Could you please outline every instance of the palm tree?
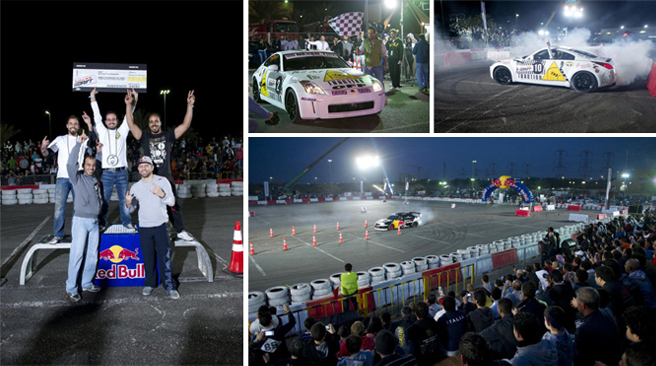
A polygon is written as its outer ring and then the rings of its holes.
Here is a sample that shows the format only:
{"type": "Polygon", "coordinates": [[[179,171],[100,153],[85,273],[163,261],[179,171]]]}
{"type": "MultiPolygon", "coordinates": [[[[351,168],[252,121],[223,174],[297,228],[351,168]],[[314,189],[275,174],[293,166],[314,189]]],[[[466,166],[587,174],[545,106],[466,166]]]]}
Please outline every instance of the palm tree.
{"type": "Polygon", "coordinates": [[[19,129],[14,129],[14,126],[3,123],[1,123],[0,126],[0,146],[2,146],[13,137],[19,134],[22,131],[19,129]]]}

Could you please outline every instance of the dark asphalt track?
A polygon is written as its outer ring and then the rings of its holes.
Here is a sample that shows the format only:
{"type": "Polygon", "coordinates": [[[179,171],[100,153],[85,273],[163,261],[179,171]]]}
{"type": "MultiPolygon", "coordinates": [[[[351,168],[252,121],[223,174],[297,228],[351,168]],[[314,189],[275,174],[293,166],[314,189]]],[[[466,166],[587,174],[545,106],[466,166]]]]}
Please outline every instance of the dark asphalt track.
{"type": "MultiPolygon", "coordinates": [[[[24,243],[23,249],[2,268],[2,276],[7,281],[0,287],[1,347],[0,365],[32,364],[198,364],[243,365],[243,279],[224,272],[231,259],[233,237],[235,222],[242,220],[243,203],[242,196],[180,200],[186,229],[204,245],[210,255],[214,271],[214,282],[209,283],[198,269],[195,252],[184,248],[175,249],[173,262],[174,275],[179,281],[180,300],[171,300],[162,288],[157,288],[149,298],[141,295],[141,287],[123,287],[105,288],[97,294],[83,293],[83,300],[75,305],[70,302],[65,291],[68,250],[40,251],[36,274],[23,286],[19,286],[19,271],[23,257],[31,245],[52,232],[54,204],[2,206],[0,210],[2,230],[1,261],[8,260],[11,253],[24,243]]],[[[110,220],[118,221],[118,207],[116,201],[110,204],[110,220]]],[[[67,230],[69,234],[72,204],[67,204],[67,230]]]]}
{"type": "Polygon", "coordinates": [[[583,94],[567,88],[528,85],[524,84],[500,85],[490,77],[489,68],[491,61],[477,61],[466,65],[438,68],[434,73],[434,85],[432,91],[435,99],[434,132],[475,133],[589,133],[630,132],[635,133],[656,132],[656,119],[653,114],[656,109],[656,99],[650,95],[644,80],[639,80],[628,86],[605,88],[589,94],[583,94]]]}
{"type": "MultiPolygon", "coordinates": [[[[256,133],[368,133],[372,132],[393,133],[430,133],[430,117],[429,94],[420,93],[415,82],[410,84],[401,83],[401,91],[388,92],[388,104],[379,114],[368,116],[348,118],[323,120],[308,120],[292,124],[286,112],[265,102],[259,105],[272,112],[278,112],[280,120],[277,126],[269,126],[265,124],[264,120],[251,114],[248,118],[255,118],[259,124],[256,133]]],[[[391,88],[391,83],[389,79],[384,81],[386,89],[391,88]]],[[[249,72],[249,80],[252,80],[252,72],[249,72]]]]}
{"type": "MultiPolygon", "coordinates": [[[[380,201],[354,201],[301,204],[257,206],[249,207],[255,214],[249,220],[249,241],[253,243],[255,254],[250,256],[249,271],[249,291],[263,291],[274,286],[305,283],[318,279],[325,279],[334,273],[343,272],[345,262],[352,263],[355,271],[364,271],[388,262],[398,263],[419,256],[447,254],[473,245],[490,243],[495,240],[546,230],[550,226],[557,228],[575,223],[568,221],[569,212],[562,210],[538,213],[532,213],[530,217],[515,217],[514,208],[508,205],[496,205],[490,206],[459,203],[452,210],[448,202],[424,202],[412,201],[407,205],[394,199],[384,203],[380,201]],[[373,225],[376,220],[398,211],[420,211],[424,220],[423,226],[403,230],[400,236],[395,232],[382,232],[373,230],[373,225]],[[370,240],[365,240],[364,219],[368,220],[370,240]],[[340,226],[344,242],[339,244],[339,231],[335,229],[338,221],[340,226]],[[312,234],[316,235],[317,247],[312,245],[312,234]],[[283,251],[283,237],[290,250],[283,251]],[[269,228],[273,228],[274,238],[269,237],[269,228]],[[360,213],[362,205],[366,207],[367,213],[360,213]],[[317,224],[317,234],[313,233],[313,224],[317,224]],[[292,237],[292,224],[297,234],[292,237]]],[[[597,213],[583,211],[592,217],[597,213]]]]}

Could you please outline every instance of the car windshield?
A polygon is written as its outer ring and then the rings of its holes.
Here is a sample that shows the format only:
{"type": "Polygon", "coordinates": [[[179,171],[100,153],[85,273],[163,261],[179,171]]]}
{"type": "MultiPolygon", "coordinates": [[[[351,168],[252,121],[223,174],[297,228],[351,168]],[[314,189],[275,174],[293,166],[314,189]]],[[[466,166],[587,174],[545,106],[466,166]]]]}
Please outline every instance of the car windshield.
{"type": "Polygon", "coordinates": [[[317,69],[348,68],[349,66],[345,61],[335,54],[329,53],[315,53],[310,54],[304,53],[299,54],[296,53],[292,54],[284,55],[284,71],[308,70],[317,69]]]}
{"type": "Polygon", "coordinates": [[[395,220],[397,219],[397,215],[392,215],[387,218],[389,220],[395,220]]]}

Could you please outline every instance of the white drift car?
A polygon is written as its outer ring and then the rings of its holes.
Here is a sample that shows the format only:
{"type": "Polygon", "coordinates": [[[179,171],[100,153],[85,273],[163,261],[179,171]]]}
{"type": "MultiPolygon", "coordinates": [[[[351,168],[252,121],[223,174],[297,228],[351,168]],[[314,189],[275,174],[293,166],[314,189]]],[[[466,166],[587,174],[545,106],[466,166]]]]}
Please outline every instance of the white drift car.
{"type": "Polygon", "coordinates": [[[551,47],[551,56],[547,47],[521,58],[507,59],[496,62],[490,66],[490,74],[492,78],[501,84],[522,83],[553,86],[570,87],[581,93],[592,92],[599,88],[615,85],[616,79],[616,70],[612,59],[595,55],[591,53],[567,47],[551,47]]]}
{"type": "Polygon", "coordinates": [[[383,110],[386,99],[382,83],[377,79],[352,68],[340,57],[332,51],[313,51],[296,50],[273,53],[254,73],[252,82],[253,98],[256,102],[264,101],[287,111],[292,122],[307,119],[324,119],[341,118],[375,114],[383,110]]]}

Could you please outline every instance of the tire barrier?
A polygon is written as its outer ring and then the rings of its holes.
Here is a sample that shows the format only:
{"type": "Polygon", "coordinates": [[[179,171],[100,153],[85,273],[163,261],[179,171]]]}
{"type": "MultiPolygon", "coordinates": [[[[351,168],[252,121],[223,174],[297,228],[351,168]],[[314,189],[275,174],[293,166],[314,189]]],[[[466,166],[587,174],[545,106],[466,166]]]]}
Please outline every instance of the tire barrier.
{"type": "Polygon", "coordinates": [[[279,306],[285,304],[290,304],[290,299],[289,288],[285,286],[276,286],[266,290],[265,292],[267,300],[269,306],[279,306]]]}
{"type": "Polygon", "coordinates": [[[331,281],[326,279],[319,279],[310,282],[310,286],[312,287],[312,300],[321,299],[333,295],[333,291],[331,281]]]}
{"type": "Polygon", "coordinates": [[[312,296],[312,287],[307,283],[301,283],[290,286],[291,301],[291,305],[293,305],[311,300],[312,296]]]}
{"type": "Polygon", "coordinates": [[[248,293],[249,314],[256,313],[261,306],[267,305],[266,300],[265,294],[262,292],[254,291],[248,293]]]}

